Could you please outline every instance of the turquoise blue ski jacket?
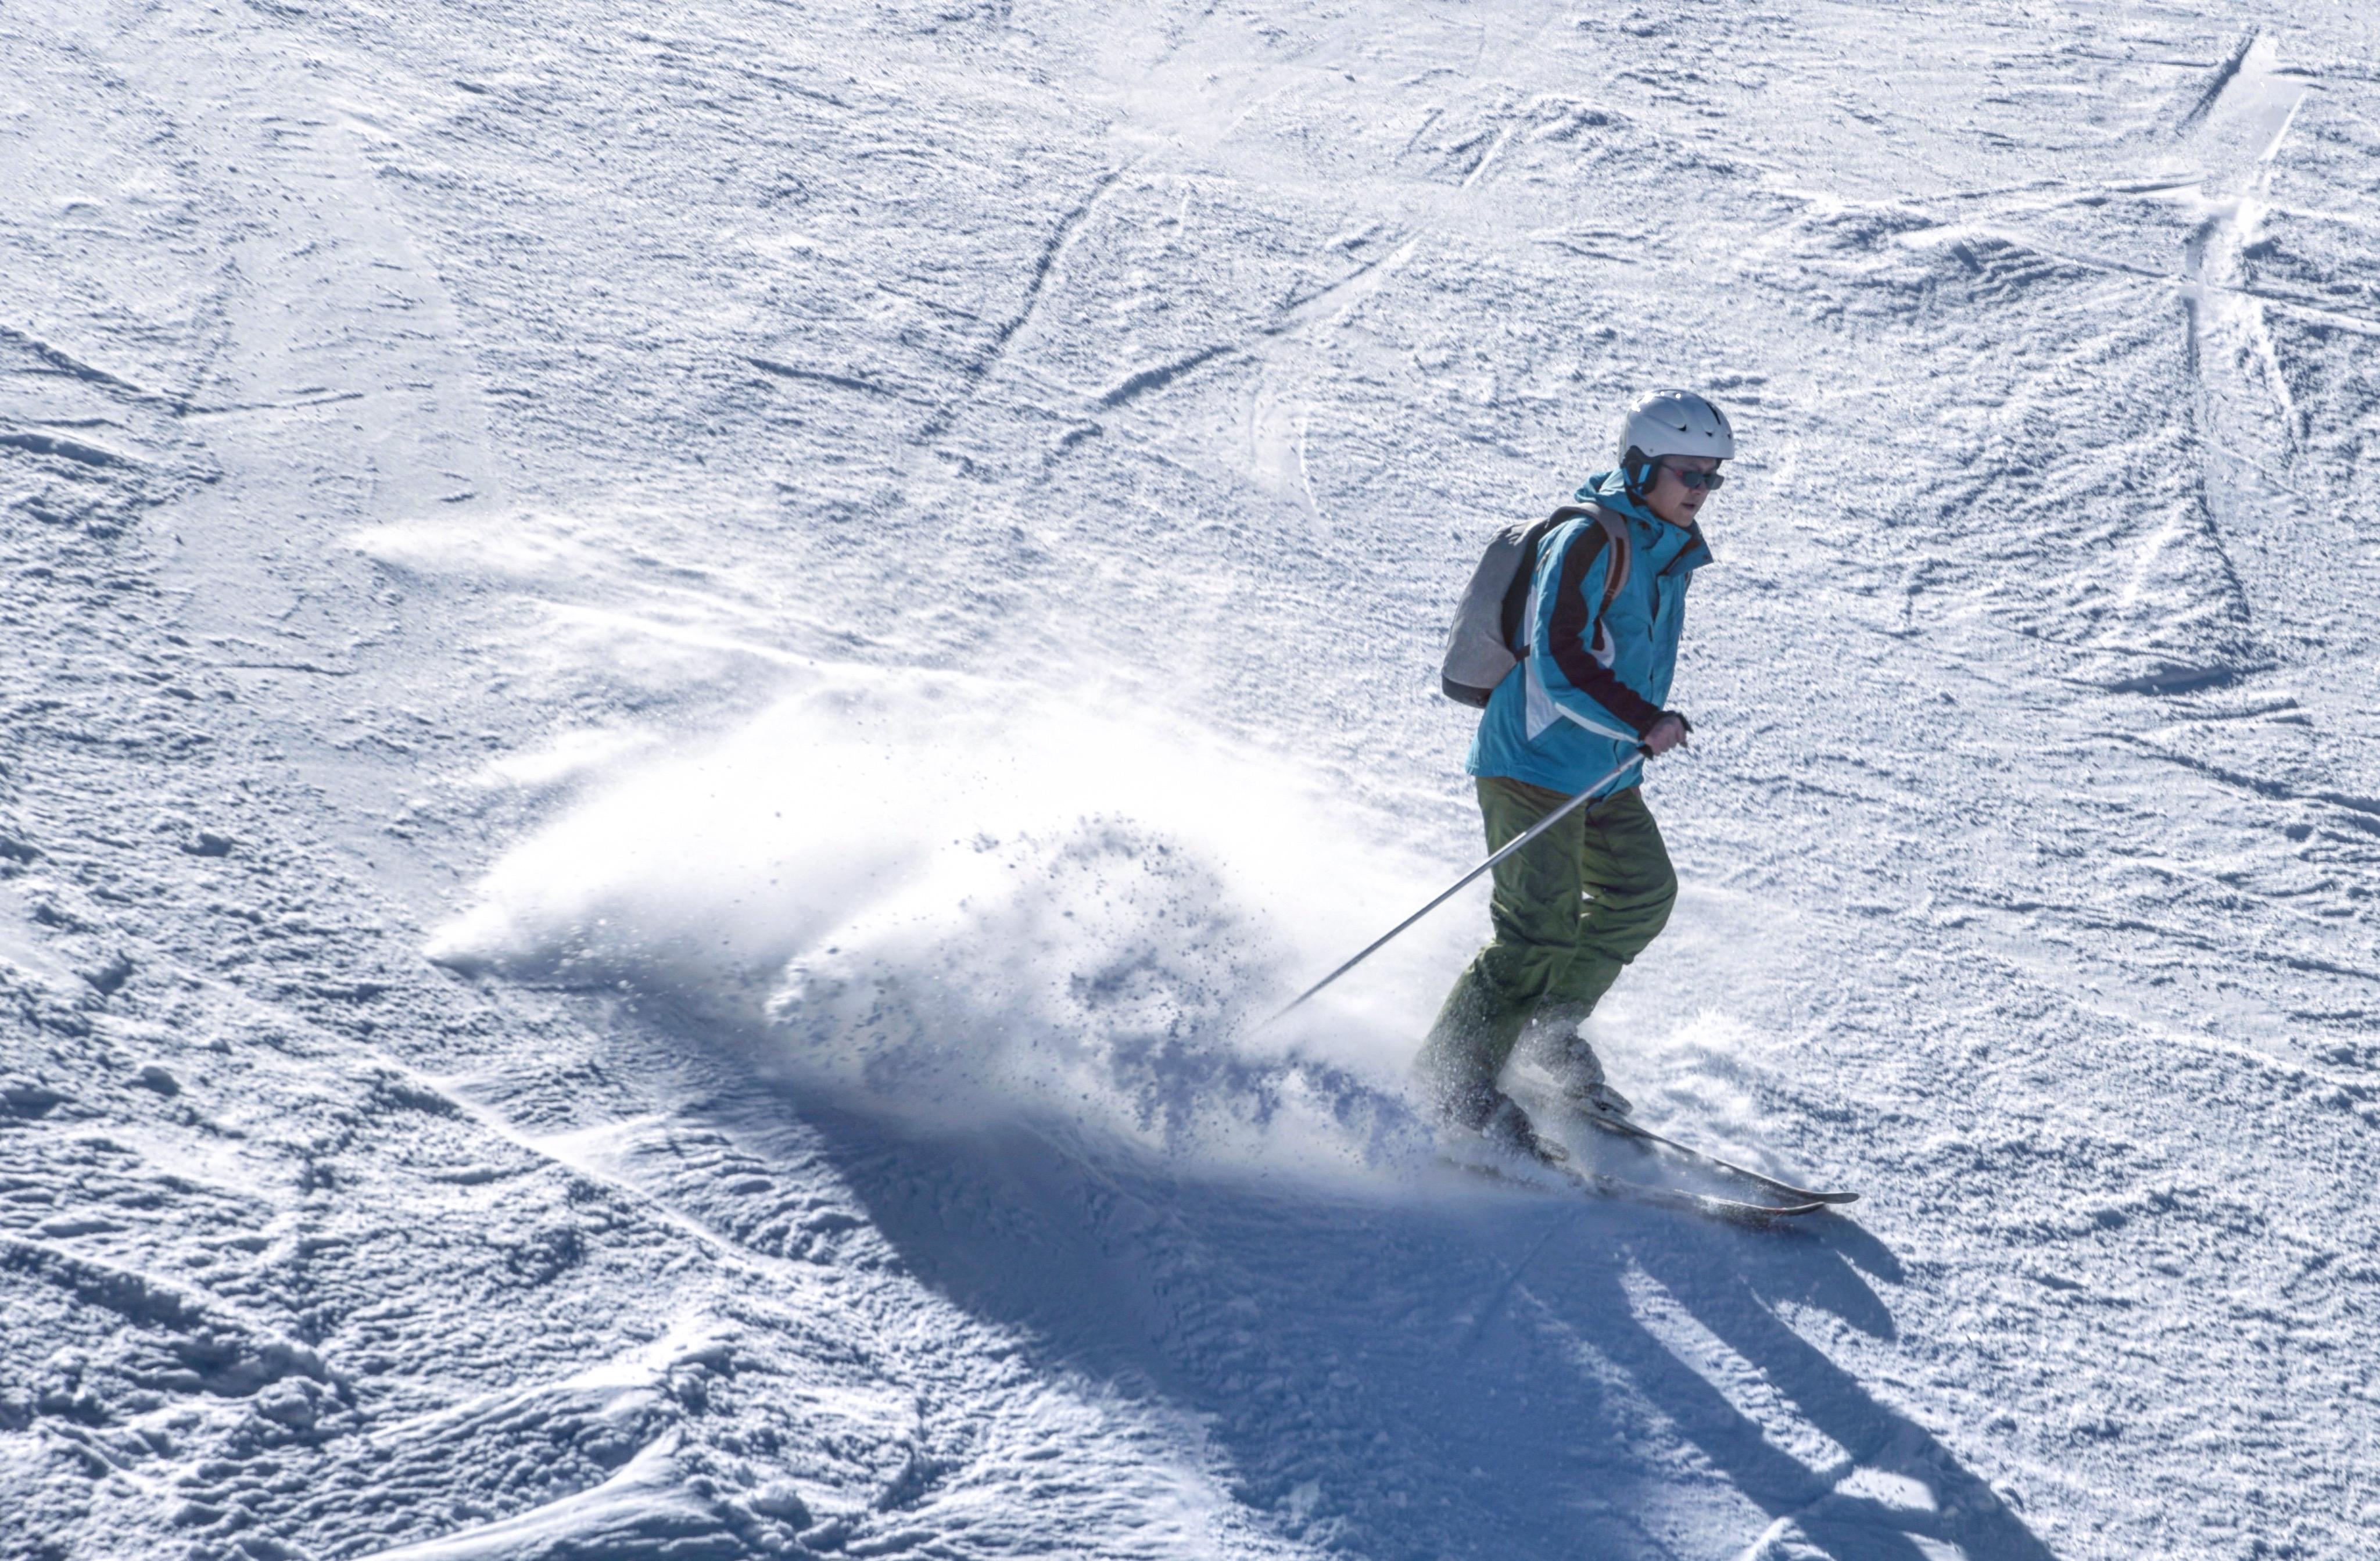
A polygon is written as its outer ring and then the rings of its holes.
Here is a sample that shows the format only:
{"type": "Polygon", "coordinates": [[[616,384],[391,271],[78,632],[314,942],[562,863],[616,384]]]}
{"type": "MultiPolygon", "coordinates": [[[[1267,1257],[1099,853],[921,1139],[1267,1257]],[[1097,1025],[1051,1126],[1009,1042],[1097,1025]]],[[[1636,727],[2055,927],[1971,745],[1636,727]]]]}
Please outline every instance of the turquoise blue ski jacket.
{"type": "MultiPolygon", "coordinates": [[[[1608,611],[1601,611],[1611,550],[1602,527],[1591,517],[1574,518],[1548,533],[1540,544],[1525,617],[1529,652],[1496,689],[1479,724],[1465,763],[1470,775],[1508,777],[1569,794],[1578,793],[1629,759],[1662,713],[1670,690],[1689,579],[1712,555],[1699,530],[1672,527],[1627,497],[1622,475],[1615,471],[1594,475],[1577,491],[1576,503],[1594,503],[1625,518],[1633,545],[1632,566],[1608,611]]],[[[1642,772],[1631,768],[1602,788],[1606,795],[1636,784],[1642,772]]]]}

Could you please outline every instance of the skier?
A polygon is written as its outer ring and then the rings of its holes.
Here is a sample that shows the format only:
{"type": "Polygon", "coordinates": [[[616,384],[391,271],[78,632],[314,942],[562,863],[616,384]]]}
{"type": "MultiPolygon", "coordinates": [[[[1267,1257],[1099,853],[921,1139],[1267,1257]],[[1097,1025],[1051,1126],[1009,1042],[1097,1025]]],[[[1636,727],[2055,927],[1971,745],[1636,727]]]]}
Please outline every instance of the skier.
{"type": "MultiPolygon", "coordinates": [[[[1609,513],[1627,544],[1591,512],[1548,530],[1537,551],[1526,619],[1526,652],[1495,688],[1467,756],[1492,851],[1638,752],[1666,753],[1687,738],[1686,718],[1667,709],[1689,579],[1711,556],[1695,519],[1735,445],[1725,414],[1700,395],[1672,388],[1643,396],[1621,417],[1616,469],[1591,476],[1577,492],[1577,504],[1609,513]]],[[[1625,1116],[1631,1105],[1610,1084],[1580,1027],[1621,970],[1664,929],[1676,895],[1676,878],[1633,767],[1593,800],[1493,870],[1492,937],[1453,985],[1415,1064],[1441,1121],[1517,1152],[1547,1157],[1524,1111],[1499,1087],[1499,1075],[1523,1042],[1552,1069],[1567,1098],[1584,1110],[1625,1116]]]]}

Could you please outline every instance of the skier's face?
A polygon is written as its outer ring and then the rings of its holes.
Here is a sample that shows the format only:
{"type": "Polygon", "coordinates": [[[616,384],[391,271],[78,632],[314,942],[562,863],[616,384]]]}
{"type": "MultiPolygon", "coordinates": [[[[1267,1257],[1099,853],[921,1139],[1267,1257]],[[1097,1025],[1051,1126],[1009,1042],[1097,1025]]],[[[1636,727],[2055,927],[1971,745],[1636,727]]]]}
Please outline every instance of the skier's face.
{"type": "Polygon", "coordinates": [[[1647,507],[1662,520],[1683,529],[1692,525],[1715,483],[1700,484],[1700,476],[1717,472],[1720,461],[1711,457],[1670,456],[1659,460],[1656,478],[1646,496],[1647,507]],[[1682,473],[1696,474],[1697,485],[1690,486],[1682,473]]]}

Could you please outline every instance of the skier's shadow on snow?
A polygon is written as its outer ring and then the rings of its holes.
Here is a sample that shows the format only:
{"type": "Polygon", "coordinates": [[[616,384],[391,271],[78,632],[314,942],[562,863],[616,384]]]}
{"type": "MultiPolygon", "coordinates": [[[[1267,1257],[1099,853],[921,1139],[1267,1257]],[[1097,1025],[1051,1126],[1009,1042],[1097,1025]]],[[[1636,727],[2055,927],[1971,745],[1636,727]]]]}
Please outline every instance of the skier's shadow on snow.
{"type": "Polygon", "coordinates": [[[1075,1147],[1014,1125],[947,1137],[812,1107],[800,1112],[911,1271],[974,1315],[1026,1335],[1048,1363],[1203,1416],[1234,1494],[1296,1538],[1370,1557],[1699,1555],[1924,1561],[1914,1536],[1954,1545],[1971,1561],[2030,1561],[2051,1555],[2008,1503],[1921,1427],[1883,1404],[1803,1335],[1834,1329],[1892,1340],[1895,1323],[1867,1278],[1900,1279],[1891,1252],[1852,1221],[1829,1214],[1787,1231],[1745,1231],[1685,1216],[1490,1188],[1384,1194],[1247,1177],[1201,1177],[1135,1151],[1075,1147]]]}

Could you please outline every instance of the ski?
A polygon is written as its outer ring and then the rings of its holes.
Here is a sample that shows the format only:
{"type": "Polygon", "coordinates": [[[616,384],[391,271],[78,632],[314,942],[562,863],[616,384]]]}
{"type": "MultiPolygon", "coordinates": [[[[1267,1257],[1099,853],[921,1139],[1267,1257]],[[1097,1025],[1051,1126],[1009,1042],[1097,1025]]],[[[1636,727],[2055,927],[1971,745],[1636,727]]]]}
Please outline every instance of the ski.
{"type": "Polygon", "coordinates": [[[1603,1172],[1561,1165],[1553,1168],[1600,1196],[1662,1208],[1697,1213],[1730,1223],[1763,1226],[1777,1220],[1819,1213],[1829,1206],[1826,1201],[1803,1201],[1782,1204],[1767,1204],[1637,1181],[1603,1172]]]}
{"type": "Polygon", "coordinates": [[[1638,1125],[1626,1116],[1584,1109],[1575,1114],[1605,1132],[1649,1144],[1706,1168],[1738,1177],[1799,1205],[1820,1206],[1853,1202],[1861,1196],[1856,1190],[1812,1190],[1733,1163],[1638,1125]]]}
{"type": "MultiPolygon", "coordinates": [[[[1602,1198],[1668,1210],[1693,1213],[1733,1224],[1763,1227],[1779,1220],[1819,1213],[1829,1206],[1822,1201],[1799,1201],[1784,1204],[1766,1204],[1637,1181],[1607,1173],[1582,1169],[1561,1162],[1532,1161],[1569,1180],[1578,1189],[1602,1198]]],[[[1448,1159],[1449,1165],[1510,1185],[1542,1191],[1557,1190],[1541,1182],[1482,1163],[1448,1159]]]]}

